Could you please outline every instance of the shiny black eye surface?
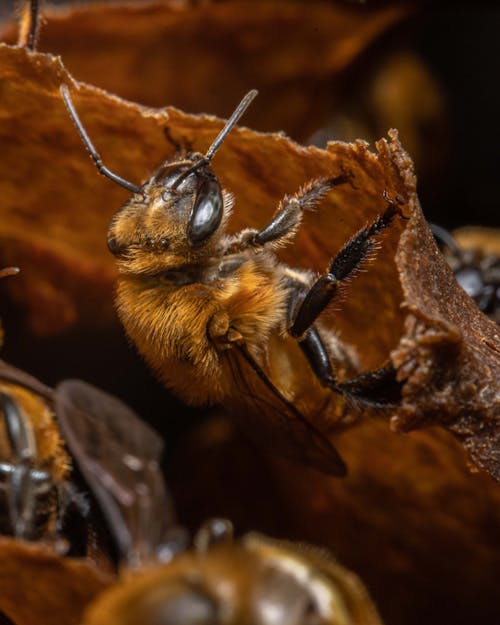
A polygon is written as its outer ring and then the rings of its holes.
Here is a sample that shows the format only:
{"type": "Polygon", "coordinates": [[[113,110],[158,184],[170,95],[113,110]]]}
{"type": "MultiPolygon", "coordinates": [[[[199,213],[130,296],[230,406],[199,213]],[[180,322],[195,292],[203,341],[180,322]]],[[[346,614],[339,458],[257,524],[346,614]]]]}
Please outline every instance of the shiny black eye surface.
{"type": "Polygon", "coordinates": [[[221,223],[223,212],[223,203],[221,189],[217,180],[213,178],[206,178],[200,185],[191,214],[188,226],[187,233],[188,240],[190,245],[195,246],[201,244],[215,232],[221,223]]]}
{"type": "Polygon", "coordinates": [[[126,255],[126,248],[118,243],[113,236],[108,235],[107,241],[107,245],[110,252],[116,257],[120,257],[126,255]]]}

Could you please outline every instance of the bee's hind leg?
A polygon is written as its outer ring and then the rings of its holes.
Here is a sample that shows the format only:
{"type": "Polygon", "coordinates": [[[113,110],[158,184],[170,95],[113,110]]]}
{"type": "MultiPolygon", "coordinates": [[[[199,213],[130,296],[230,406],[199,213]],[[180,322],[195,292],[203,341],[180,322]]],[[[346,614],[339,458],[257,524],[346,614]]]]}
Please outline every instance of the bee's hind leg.
{"type": "Polygon", "coordinates": [[[401,383],[397,381],[395,368],[389,364],[377,370],[368,372],[346,382],[340,383],[336,379],[328,352],[316,328],[312,325],[298,341],[299,346],[307,359],[314,373],[322,385],[349,398],[364,404],[381,407],[397,404],[401,398],[401,383]]]}

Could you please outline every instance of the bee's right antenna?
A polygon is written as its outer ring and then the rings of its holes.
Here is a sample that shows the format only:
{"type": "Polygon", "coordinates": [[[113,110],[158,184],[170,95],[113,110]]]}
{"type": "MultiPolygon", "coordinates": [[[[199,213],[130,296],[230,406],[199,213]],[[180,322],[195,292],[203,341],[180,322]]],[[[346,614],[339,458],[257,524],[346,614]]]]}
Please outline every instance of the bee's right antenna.
{"type": "Polygon", "coordinates": [[[100,156],[87,133],[77,113],[71,98],[67,85],[63,84],[60,88],[60,92],[70,116],[85,146],[93,160],[99,172],[114,182],[134,193],[142,193],[142,188],[128,181],[114,173],[104,165],[100,156]]]}
{"type": "Polygon", "coordinates": [[[258,95],[258,91],[254,89],[247,93],[233,113],[208,150],[204,157],[205,162],[210,162],[214,155],[229,133],[239,120],[255,97],[258,95]]]}
{"type": "Polygon", "coordinates": [[[205,155],[190,168],[179,176],[171,186],[171,190],[175,190],[180,184],[184,180],[191,174],[200,168],[210,163],[215,153],[244,113],[254,98],[258,95],[258,91],[254,89],[247,93],[230,117],[218,135],[209,148],[205,155]]]}
{"type": "Polygon", "coordinates": [[[35,50],[39,32],[40,22],[39,7],[40,5],[39,0],[26,0],[21,10],[21,14],[20,27],[18,39],[18,45],[27,48],[31,51],[35,50]]]}

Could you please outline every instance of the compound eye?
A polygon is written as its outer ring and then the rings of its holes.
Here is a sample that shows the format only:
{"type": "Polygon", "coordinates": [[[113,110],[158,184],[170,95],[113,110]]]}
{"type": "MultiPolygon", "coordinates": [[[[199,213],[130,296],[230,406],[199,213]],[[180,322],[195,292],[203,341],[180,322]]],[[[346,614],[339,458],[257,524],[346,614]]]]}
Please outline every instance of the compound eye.
{"type": "Polygon", "coordinates": [[[484,286],[480,272],[473,268],[464,268],[457,271],[455,275],[457,281],[469,296],[475,299],[479,297],[483,290],[484,286]]]}
{"type": "Polygon", "coordinates": [[[223,211],[223,203],[221,189],[217,180],[212,178],[207,178],[202,183],[198,191],[189,222],[187,233],[188,240],[191,246],[195,246],[201,244],[215,232],[221,223],[223,211]]]}

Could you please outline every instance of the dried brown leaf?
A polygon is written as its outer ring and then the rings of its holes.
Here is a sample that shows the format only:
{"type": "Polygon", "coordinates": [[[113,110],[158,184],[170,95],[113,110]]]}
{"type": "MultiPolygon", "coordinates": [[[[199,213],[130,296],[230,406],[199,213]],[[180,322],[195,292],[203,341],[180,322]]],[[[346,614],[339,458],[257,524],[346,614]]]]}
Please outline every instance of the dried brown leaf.
{"type": "Polygon", "coordinates": [[[61,625],[79,625],[83,611],[90,600],[112,583],[112,577],[99,571],[91,562],[58,556],[46,546],[0,537],[0,620],[3,613],[17,625],[61,625]]]}
{"type": "MultiPolygon", "coordinates": [[[[301,2],[234,1],[221,3],[174,0],[161,2],[111,3],[99,2],[62,9],[47,7],[38,49],[61,55],[69,71],[78,79],[108,90],[130,100],[153,106],[173,105],[187,111],[226,115],[249,88],[259,88],[261,95],[248,114],[247,123],[252,127],[264,130],[282,130],[304,139],[321,125],[339,94],[338,82],[343,72],[376,39],[410,13],[409,5],[377,7],[319,2],[301,2]]],[[[17,24],[12,24],[0,34],[0,39],[14,43],[17,39],[17,24]]]]}

